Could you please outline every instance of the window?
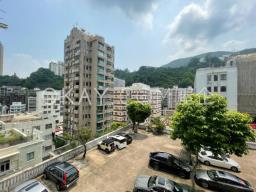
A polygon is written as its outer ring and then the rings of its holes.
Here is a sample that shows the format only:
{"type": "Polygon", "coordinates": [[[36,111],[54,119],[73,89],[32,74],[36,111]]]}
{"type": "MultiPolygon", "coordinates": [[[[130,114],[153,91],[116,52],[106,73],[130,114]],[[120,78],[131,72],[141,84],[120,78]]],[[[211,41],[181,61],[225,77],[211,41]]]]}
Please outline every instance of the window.
{"type": "Polygon", "coordinates": [[[52,128],[52,124],[50,123],[51,124],[46,124],[45,127],[45,129],[49,129],[52,128]]]}
{"type": "Polygon", "coordinates": [[[32,129],[35,129],[40,130],[40,126],[32,126],[32,129]]]}
{"type": "Polygon", "coordinates": [[[6,160],[8,161],[5,161],[1,163],[0,164],[0,174],[9,170],[10,170],[10,160],[6,160]]]}
{"type": "Polygon", "coordinates": [[[227,74],[221,74],[220,77],[221,80],[227,80],[227,74]]]}
{"type": "Polygon", "coordinates": [[[221,86],[220,91],[222,92],[226,92],[226,86],[221,86]]]}
{"type": "Polygon", "coordinates": [[[214,75],[214,81],[218,81],[218,75],[214,75]]]}
{"type": "Polygon", "coordinates": [[[50,146],[46,146],[44,147],[45,151],[52,150],[52,145],[48,145],[50,146]]]}
{"type": "Polygon", "coordinates": [[[214,92],[218,92],[218,87],[216,85],[214,88],[214,92]]]}
{"type": "Polygon", "coordinates": [[[27,161],[33,160],[34,158],[34,152],[29,152],[31,153],[27,153],[27,161]]]}
{"type": "Polygon", "coordinates": [[[211,80],[211,75],[207,75],[207,82],[210,82],[211,80]]]}
{"type": "Polygon", "coordinates": [[[207,87],[207,89],[210,93],[211,91],[211,87],[207,87]]]}

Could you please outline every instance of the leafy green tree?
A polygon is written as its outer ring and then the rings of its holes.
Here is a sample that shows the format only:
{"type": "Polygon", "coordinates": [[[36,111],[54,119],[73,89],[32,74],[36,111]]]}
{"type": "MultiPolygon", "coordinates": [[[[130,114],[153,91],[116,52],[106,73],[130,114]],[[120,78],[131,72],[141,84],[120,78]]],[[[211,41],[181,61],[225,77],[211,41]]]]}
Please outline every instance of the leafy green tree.
{"type": "Polygon", "coordinates": [[[170,136],[174,139],[181,139],[184,148],[191,154],[195,156],[193,163],[193,175],[195,172],[198,161],[198,154],[200,149],[207,146],[215,155],[227,153],[234,154],[238,156],[242,156],[248,152],[246,145],[246,141],[248,141],[255,136],[249,126],[251,119],[249,115],[236,112],[229,112],[227,109],[227,102],[225,98],[217,94],[208,95],[208,96],[197,94],[193,94],[184,101],[179,104],[176,111],[172,117],[172,122],[173,132],[170,136]]]}
{"type": "Polygon", "coordinates": [[[90,128],[82,127],[78,127],[77,129],[73,131],[73,134],[66,132],[64,134],[64,138],[69,141],[72,142],[77,142],[81,144],[82,146],[83,144],[84,150],[83,157],[82,157],[84,160],[87,152],[87,148],[86,144],[89,140],[93,138],[92,130],[90,128]]]}
{"type": "Polygon", "coordinates": [[[143,123],[149,117],[151,113],[151,106],[148,104],[143,104],[137,101],[132,100],[128,102],[127,108],[127,112],[129,117],[133,124],[133,130],[136,134],[137,132],[137,131],[139,123],[143,123]],[[136,125],[137,123],[137,127],[136,125]]]}

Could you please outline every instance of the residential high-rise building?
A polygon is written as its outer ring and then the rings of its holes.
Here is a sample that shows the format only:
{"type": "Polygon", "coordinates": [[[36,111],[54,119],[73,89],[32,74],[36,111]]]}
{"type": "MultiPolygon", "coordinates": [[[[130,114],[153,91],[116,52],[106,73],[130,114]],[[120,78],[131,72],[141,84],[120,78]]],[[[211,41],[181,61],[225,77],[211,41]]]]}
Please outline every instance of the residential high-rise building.
{"type": "Polygon", "coordinates": [[[3,75],[3,60],[4,52],[4,48],[1,42],[0,43],[0,75],[3,75]]]}
{"type": "Polygon", "coordinates": [[[114,87],[125,87],[125,80],[121,79],[115,77],[114,80],[114,87]]]}
{"type": "Polygon", "coordinates": [[[28,107],[27,105],[27,110],[29,113],[37,111],[36,110],[36,97],[28,97],[27,100],[28,100],[27,103],[28,107]]]}
{"type": "Polygon", "coordinates": [[[63,76],[64,69],[64,65],[63,62],[59,61],[57,62],[50,62],[49,64],[49,68],[54,74],[59,76],[63,76]]]}
{"type": "Polygon", "coordinates": [[[169,110],[173,110],[176,109],[177,105],[189,95],[193,93],[193,88],[190,86],[186,88],[180,88],[177,86],[173,86],[173,88],[167,90],[167,94],[166,92],[167,98],[167,103],[168,103],[167,105],[169,110]]]}
{"type": "Polygon", "coordinates": [[[128,121],[127,108],[126,110],[128,100],[130,97],[130,91],[129,87],[114,87],[114,93],[113,100],[114,104],[113,117],[113,121],[122,122],[126,122],[128,121]]]}
{"type": "Polygon", "coordinates": [[[68,129],[71,130],[76,128],[76,126],[91,128],[94,133],[110,126],[113,119],[113,89],[114,67],[114,47],[106,43],[103,37],[90,34],[84,30],[74,27],[65,40],[64,47],[64,93],[70,98],[65,98],[64,103],[64,129],[68,129]],[[104,97],[100,96],[104,95],[104,97]]]}
{"type": "Polygon", "coordinates": [[[150,104],[152,109],[151,116],[152,117],[157,117],[161,116],[161,111],[162,97],[162,93],[159,88],[151,88],[150,91],[150,104]]]}
{"type": "Polygon", "coordinates": [[[244,55],[239,55],[230,57],[226,63],[226,65],[222,67],[202,68],[197,70],[195,80],[195,90],[198,94],[204,89],[210,93],[214,92],[222,95],[227,98],[228,104],[229,109],[241,112],[245,112],[251,114],[256,114],[256,78],[255,74],[256,68],[256,54],[248,54],[244,55]]]}
{"type": "Polygon", "coordinates": [[[150,86],[147,85],[142,83],[133,83],[131,87],[130,85],[130,89],[131,99],[134,100],[141,102],[143,104],[150,104],[150,86]]]}

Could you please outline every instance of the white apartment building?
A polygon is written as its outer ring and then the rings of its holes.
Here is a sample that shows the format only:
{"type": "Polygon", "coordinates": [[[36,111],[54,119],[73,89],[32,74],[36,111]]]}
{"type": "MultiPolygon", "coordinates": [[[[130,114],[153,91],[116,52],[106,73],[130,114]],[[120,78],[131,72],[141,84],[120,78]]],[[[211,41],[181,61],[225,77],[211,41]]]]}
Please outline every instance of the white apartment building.
{"type": "Polygon", "coordinates": [[[0,178],[9,175],[26,168],[31,167],[41,162],[42,162],[42,153],[43,155],[42,148],[42,142],[44,141],[38,140],[33,140],[35,141],[31,141],[25,142],[11,146],[5,147],[4,148],[0,147],[0,168],[1,166],[0,173],[0,178]]]}
{"type": "Polygon", "coordinates": [[[41,140],[42,142],[42,153],[43,151],[42,158],[44,159],[49,157],[51,152],[54,150],[54,146],[52,140],[52,133],[58,125],[58,122],[62,120],[61,119],[53,118],[53,117],[46,119],[44,119],[40,114],[34,113],[29,114],[11,115],[6,115],[0,116],[0,120],[5,123],[4,124],[4,129],[15,129],[28,136],[32,138],[37,140],[41,140]]]}
{"type": "Polygon", "coordinates": [[[113,89],[114,67],[114,47],[108,44],[103,37],[97,35],[93,35],[80,28],[74,27],[65,40],[64,45],[64,94],[70,93],[69,98],[74,102],[72,103],[66,98],[64,102],[64,129],[72,131],[76,126],[87,127],[91,128],[94,134],[98,131],[104,130],[105,128],[110,127],[113,120],[113,89]],[[103,99],[99,96],[104,93],[103,99]]]}
{"type": "Polygon", "coordinates": [[[49,68],[54,74],[59,76],[63,76],[64,72],[64,63],[60,61],[56,62],[50,62],[49,64],[49,68]]]}
{"type": "Polygon", "coordinates": [[[167,107],[169,110],[173,110],[176,109],[177,105],[182,101],[189,95],[193,93],[193,88],[191,87],[184,88],[180,88],[177,86],[173,86],[173,88],[169,89],[165,92],[165,96],[167,96],[167,107]]]}
{"type": "Polygon", "coordinates": [[[238,104],[237,101],[238,92],[237,87],[237,69],[236,65],[227,65],[223,67],[209,68],[202,68],[197,70],[196,73],[194,85],[195,87],[195,92],[205,94],[206,89],[208,93],[218,93],[227,98],[228,102],[228,108],[237,111],[238,104]]]}
{"type": "Polygon", "coordinates": [[[12,102],[12,105],[10,105],[10,112],[11,114],[18,113],[24,113],[26,110],[26,104],[22,104],[21,102],[12,102]]]}
{"type": "Polygon", "coordinates": [[[208,68],[202,68],[197,70],[195,80],[195,89],[197,93],[200,93],[202,89],[206,89],[210,92],[215,92],[220,94],[227,98],[228,104],[229,109],[241,112],[245,112],[251,114],[256,114],[256,78],[255,74],[256,68],[256,53],[252,54],[249,54],[233,56],[229,58],[224,67],[208,68]]]}
{"type": "Polygon", "coordinates": [[[62,94],[62,91],[60,90],[46,89],[45,90],[39,91],[36,92],[36,111],[41,114],[43,118],[51,118],[51,117],[55,118],[60,119],[60,118],[62,111],[60,110],[64,108],[61,106],[63,99],[61,98],[62,94]]]}
{"type": "Polygon", "coordinates": [[[122,122],[126,122],[128,121],[127,108],[126,110],[128,100],[130,97],[130,89],[127,87],[114,87],[113,104],[114,102],[113,113],[113,121],[122,122]]]}

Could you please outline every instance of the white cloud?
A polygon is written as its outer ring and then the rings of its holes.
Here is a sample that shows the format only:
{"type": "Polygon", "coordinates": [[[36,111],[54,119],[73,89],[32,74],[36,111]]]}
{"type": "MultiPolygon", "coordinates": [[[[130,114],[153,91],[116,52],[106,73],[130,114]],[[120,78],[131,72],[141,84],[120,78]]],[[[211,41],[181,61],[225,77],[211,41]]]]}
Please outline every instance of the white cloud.
{"type": "Polygon", "coordinates": [[[89,0],[93,5],[98,6],[103,6],[109,8],[116,8],[120,10],[129,18],[133,21],[140,25],[142,25],[148,29],[152,29],[153,28],[154,14],[158,7],[157,1],[155,0],[103,0],[105,1],[99,0],[89,0]]]}
{"type": "Polygon", "coordinates": [[[48,67],[49,61],[47,60],[39,60],[32,57],[31,55],[22,53],[15,53],[8,57],[4,63],[4,74],[12,75],[15,73],[20,77],[26,77],[30,75],[30,73],[36,71],[38,68],[43,67],[48,67]]]}
{"type": "Polygon", "coordinates": [[[254,19],[256,15],[255,8],[256,10],[256,1],[252,0],[241,1],[239,0],[226,0],[222,1],[218,0],[207,0],[201,5],[192,3],[184,7],[178,14],[171,23],[169,27],[169,31],[168,38],[174,41],[187,51],[189,51],[205,46],[209,42],[217,37],[229,32],[234,31],[241,31],[250,26],[254,23],[254,19]]]}
{"type": "Polygon", "coordinates": [[[237,51],[247,48],[247,43],[246,41],[232,40],[228,40],[230,41],[226,41],[223,45],[223,49],[229,51],[237,51]]]}

